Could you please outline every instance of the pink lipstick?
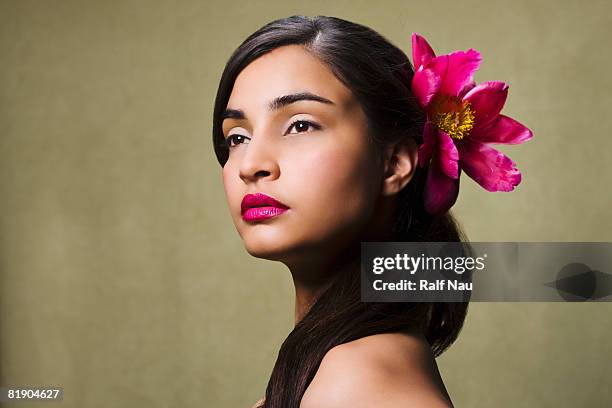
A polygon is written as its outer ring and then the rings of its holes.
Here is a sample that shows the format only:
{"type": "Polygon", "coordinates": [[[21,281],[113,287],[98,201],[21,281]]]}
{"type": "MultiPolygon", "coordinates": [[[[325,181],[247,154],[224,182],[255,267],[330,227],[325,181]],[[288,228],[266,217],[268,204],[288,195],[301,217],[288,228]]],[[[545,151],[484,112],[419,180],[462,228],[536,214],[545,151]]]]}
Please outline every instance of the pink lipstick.
{"type": "Polygon", "coordinates": [[[286,211],[289,207],[269,196],[262,193],[258,193],[254,194],[249,194],[245,195],[241,203],[241,212],[242,218],[246,221],[259,221],[271,218],[281,214],[286,211]]]}

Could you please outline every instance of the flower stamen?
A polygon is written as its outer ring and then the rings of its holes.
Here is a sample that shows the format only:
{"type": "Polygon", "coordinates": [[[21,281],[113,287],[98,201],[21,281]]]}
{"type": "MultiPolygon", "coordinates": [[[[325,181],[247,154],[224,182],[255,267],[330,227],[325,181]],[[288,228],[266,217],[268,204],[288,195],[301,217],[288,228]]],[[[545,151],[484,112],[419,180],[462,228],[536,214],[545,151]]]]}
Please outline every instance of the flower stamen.
{"type": "Polygon", "coordinates": [[[475,111],[473,110],[469,101],[462,101],[455,98],[448,97],[438,101],[437,100],[434,118],[435,125],[441,130],[445,132],[454,139],[461,140],[468,135],[471,130],[474,126],[475,118],[475,111]]]}

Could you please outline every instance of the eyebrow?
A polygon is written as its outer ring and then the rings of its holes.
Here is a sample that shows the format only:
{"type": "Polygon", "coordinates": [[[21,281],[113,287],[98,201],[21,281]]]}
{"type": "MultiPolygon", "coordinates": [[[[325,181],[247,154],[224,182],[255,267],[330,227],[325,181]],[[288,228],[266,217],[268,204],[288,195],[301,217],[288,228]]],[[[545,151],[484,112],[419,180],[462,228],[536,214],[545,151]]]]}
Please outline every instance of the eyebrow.
{"type": "MultiPolygon", "coordinates": [[[[286,106],[296,102],[305,100],[318,102],[326,104],[335,105],[335,103],[328,99],[310,92],[301,92],[280,96],[271,101],[268,105],[268,110],[273,111],[278,110],[286,106]]],[[[231,119],[235,119],[242,120],[247,118],[243,110],[237,109],[225,109],[220,120],[231,119]]]]}

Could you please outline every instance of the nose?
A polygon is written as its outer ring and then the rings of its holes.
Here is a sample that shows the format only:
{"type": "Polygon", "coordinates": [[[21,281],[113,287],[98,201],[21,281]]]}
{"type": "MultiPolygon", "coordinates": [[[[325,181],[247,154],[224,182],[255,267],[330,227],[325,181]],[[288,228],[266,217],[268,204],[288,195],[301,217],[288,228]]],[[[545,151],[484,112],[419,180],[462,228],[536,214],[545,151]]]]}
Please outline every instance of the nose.
{"type": "Polygon", "coordinates": [[[275,149],[270,140],[266,140],[266,138],[254,136],[246,146],[246,152],[242,155],[239,170],[239,177],[246,183],[252,183],[262,178],[273,179],[277,178],[279,174],[279,167],[277,162],[275,149]]]}

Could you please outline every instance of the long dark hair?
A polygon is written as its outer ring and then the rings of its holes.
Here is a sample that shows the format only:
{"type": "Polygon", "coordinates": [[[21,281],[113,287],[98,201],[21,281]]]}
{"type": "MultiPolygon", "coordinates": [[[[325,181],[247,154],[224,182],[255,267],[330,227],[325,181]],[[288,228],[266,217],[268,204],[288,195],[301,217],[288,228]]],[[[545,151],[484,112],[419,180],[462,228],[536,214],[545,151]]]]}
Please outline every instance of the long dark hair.
{"type": "MultiPolygon", "coordinates": [[[[407,138],[413,138],[421,144],[425,116],[410,89],[414,70],[405,53],[370,28],[335,17],[319,16],[311,18],[304,16],[293,16],[268,23],[247,38],[230,57],[221,78],[215,102],[213,124],[213,141],[218,162],[223,166],[229,155],[222,131],[221,114],[226,108],[236,77],[252,61],[271,50],[286,45],[300,45],[326,64],[332,71],[353,93],[361,105],[367,118],[369,140],[381,159],[383,148],[407,138]]],[[[263,407],[284,408],[298,408],[303,395],[314,376],[325,354],[336,345],[378,333],[417,331],[426,337],[436,358],[453,343],[461,330],[467,311],[468,303],[427,303],[423,302],[389,303],[365,303],[360,300],[360,275],[358,270],[352,270],[338,275],[330,286],[316,301],[287,337],[281,347],[267,386],[263,407]]],[[[464,241],[464,236],[450,212],[436,216],[428,215],[423,206],[423,190],[427,169],[418,167],[410,183],[398,194],[398,206],[392,236],[394,241],[464,241]]]]}

